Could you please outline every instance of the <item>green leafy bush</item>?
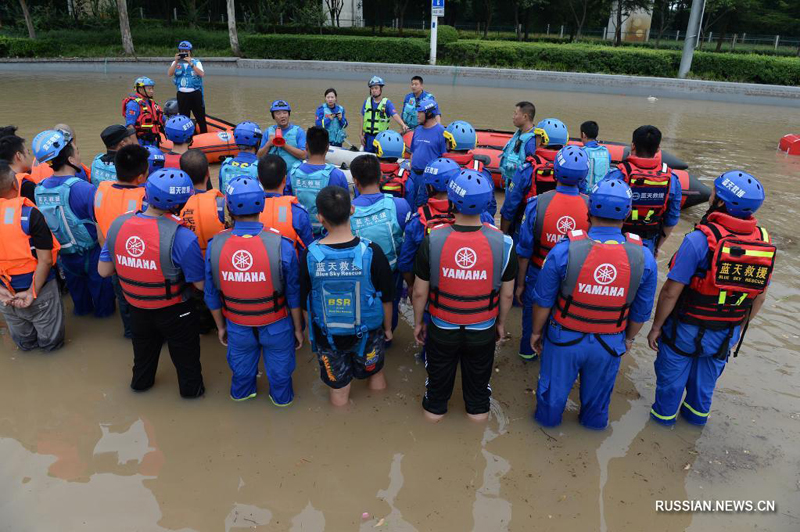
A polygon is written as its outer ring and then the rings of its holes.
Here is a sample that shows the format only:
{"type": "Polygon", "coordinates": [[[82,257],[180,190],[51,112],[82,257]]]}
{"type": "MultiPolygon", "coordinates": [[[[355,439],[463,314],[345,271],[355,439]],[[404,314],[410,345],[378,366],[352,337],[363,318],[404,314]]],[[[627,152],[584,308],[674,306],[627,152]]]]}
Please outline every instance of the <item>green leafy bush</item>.
{"type": "Polygon", "coordinates": [[[437,46],[442,46],[453,43],[459,40],[459,34],[457,30],[453,27],[448,25],[439,25],[437,32],[437,46]]]}
{"type": "Polygon", "coordinates": [[[355,37],[315,35],[251,35],[242,39],[242,51],[248,58],[257,58],[338,61],[421,64],[427,61],[429,52],[428,43],[423,39],[401,38],[355,37]]]}

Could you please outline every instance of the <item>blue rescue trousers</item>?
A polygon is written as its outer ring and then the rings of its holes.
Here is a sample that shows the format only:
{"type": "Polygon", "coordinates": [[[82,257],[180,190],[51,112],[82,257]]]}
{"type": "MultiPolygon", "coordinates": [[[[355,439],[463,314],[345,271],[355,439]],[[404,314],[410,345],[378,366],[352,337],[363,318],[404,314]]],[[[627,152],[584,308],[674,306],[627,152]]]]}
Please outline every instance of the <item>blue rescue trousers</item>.
{"type": "Polygon", "coordinates": [[[83,254],[63,254],[59,256],[59,262],[64,272],[66,283],[74,304],[74,315],[81,316],[92,313],[99,318],[107,317],[114,313],[116,298],[111,278],[102,278],[98,272],[98,261],[101,249],[98,245],[83,254]]]}
{"type": "Polygon", "coordinates": [[[235,400],[245,400],[256,396],[256,379],[259,361],[263,353],[265,371],[269,384],[269,395],[275,406],[288,406],[293,400],[292,374],[295,368],[295,342],[291,318],[284,318],[290,322],[284,331],[274,332],[276,323],[269,326],[253,327],[238,325],[227,319],[228,342],[227,359],[232,372],[231,397],[235,400]]]}

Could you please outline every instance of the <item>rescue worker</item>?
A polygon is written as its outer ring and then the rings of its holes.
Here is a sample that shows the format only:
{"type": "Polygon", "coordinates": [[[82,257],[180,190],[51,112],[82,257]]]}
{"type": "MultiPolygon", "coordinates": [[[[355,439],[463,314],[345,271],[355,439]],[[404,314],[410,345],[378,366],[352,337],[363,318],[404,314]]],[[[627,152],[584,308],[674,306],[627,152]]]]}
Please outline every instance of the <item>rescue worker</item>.
{"type": "Polygon", "coordinates": [[[238,124],[234,129],[233,134],[239,153],[233,158],[229,157],[224,160],[220,168],[219,175],[219,190],[225,191],[227,182],[234,177],[241,175],[257,178],[258,173],[257,170],[258,158],[256,153],[261,142],[263,135],[261,128],[257,123],[249,121],[245,121],[238,124]]]}
{"type": "Polygon", "coordinates": [[[105,181],[116,181],[116,171],[114,163],[114,159],[117,151],[123,147],[130,144],[138,144],[135,135],[135,130],[121,125],[111,125],[104,129],[101,134],[101,138],[107,150],[105,154],[98,154],[94,159],[91,168],[91,182],[96,186],[105,181]]]}
{"type": "Polygon", "coordinates": [[[448,183],[447,194],[454,210],[455,223],[436,226],[425,238],[417,253],[414,270],[416,277],[413,287],[414,333],[417,343],[425,346],[427,375],[426,388],[422,403],[425,417],[434,422],[440,421],[447,411],[459,363],[461,367],[463,396],[468,417],[476,421],[488,420],[491,391],[489,383],[493,367],[496,341],[505,339],[505,320],[512,305],[514,280],[517,272],[517,262],[511,238],[492,225],[481,222],[481,215],[485,210],[494,191],[493,183],[482,174],[471,170],[463,170],[448,183]],[[423,321],[426,308],[430,315],[430,325],[423,321]]]}
{"type": "MultiPolygon", "coordinates": [[[[145,193],[144,184],[149,174],[149,150],[137,144],[122,147],[115,155],[116,181],[105,181],[101,182],[95,195],[94,209],[98,232],[98,241],[101,246],[105,243],[106,236],[114,220],[127,212],[137,212],[141,210],[145,193]]],[[[130,306],[125,298],[117,275],[112,275],[111,279],[121,319],[123,323],[124,338],[131,338],[130,317],[130,306]]]]}
{"type": "Polygon", "coordinates": [[[287,193],[295,195],[299,201],[309,212],[314,237],[319,237],[323,229],[321,222],[317,219],[316,196],[321,190],[329,185],[339,186],[349,191],[347,179],[343,172],[325,160],[329,145],[327,130],[315,126],[308,129],[307,133],[308,145],[308,161],[289,169],[290,182],[287,187],[287,193]]]}
{"type": "Polygon", "coordinates": [[[343,106],[339,105],[337,101],[338,95],[334,88],[329,88],[324,92],[325,102],[317,108],[315,118],[315,125],[324,128],[328,131],[331,146],[341,147],[347,136],[347,132],[345,130],[348,126],[345,110],[343,106]]]}
{"type": "Polygon", "coordinates": [[[608,178],[622,179],[631,186],[633,197],[633,208],[623,230],[639,235],[645,245],[657,257],[661,247],[666,241],[679,221],[681,208],[682,192],[680,180],[662,160],[660,151],[661,133],[655,126],[646,125],[638,128],[634,131],[629,157],[608,174],[608,178]]]}
{"type": "MultiPolygon", "coordinates": [[[[36,184],[53,175],[53,170],[51,166],[40,161],[34,160],[34,164],[32,168],[30,177],[36,184]]],[[[55,125],[52,129],[61,133],[64,137],[66,141],[71,143],[76,149],[78,148],[75,133],[72,127],[64,123],[60,123],[55,125]]],[[[85,164],[81,163],[75,172],[75,176],[90,183],[91,181],[91,170],[85,164]]]]}
{"type": "Polygon", "coordinates": [[[310,323],[309,334],[313,351],[317,353],[321,380],[329,387],[330,401],[335,407],[348,405],[352,378],[367,379],[370,390],[383,390],[387,386],[383,368],[386,341],[392,341],[391,318],[391,307],[394,296],[394,287],[390,267],[379,245],[361,239],[352,234],[349,218],[353,211],[348,191],[336,186],[327,186],[317,194],[317,217],[326,230],[326,236],[310,245],[300,259],[301,304],[307,313],[305,322],[310,323]]]}
{"type": "Polygon", "coordinates": [[[190,149],[195,131],[195,124],[190,119],[183,115],[176,115],[168,120],[164,127],[164,132],[167,139],[173,143],[172,147],[165,157],[164,168],[180,169],[180,157],[190,149]]]}
{"type": "Polygon", "coordinates": [[[653,324],[648,337],[649,346],[658,353],[655,363],[656,391],[650,417],[667,426],[675,423],[678,412],[690,423],[703,426],[708,420],[714,389],[734,346],[736,357],[748,325],[758,313],[764,303],[776,256],[776,250],[766,229],[759,226],[754,214],[763,203],[765,195],[763,187],[757,178],[740,170],[724,172],[715,180],[708,211],[693,232],[687,234],[671,262],[667,280],[661,290],[653,324]]]}
{"type": "Polygon", "coordinates": [[[523,100],[516,105],[512,117],[513,124],[516,129],[514,134],[504,147],[500,157],[500,169],[504,182],[505,189],[509,186],[517,171],[525,162],[527,158],[534,155],[537,147],[534,129],[534,122],[536,109],[533,103],[523,100]]]}
{"type": "Polygon", "coordinates": [[[409,181],[410,173],[407,162],[403,158],[405,154],[405,146],[402,135],[389,129],[378,134],[373,141],[375,152],[380,164],[381,175],[380,188],[383,192],[391,194],[395,197],[405,199],[409,205],[415,204],[416,190],[413,180],[409,181]]]}
{"type": "MultiPolygon", "coordinates": [[[[492,174],[485,166],[490,160],[488,156],[482,155],[476,157],[474,150],[477,144],[477,133],[471,124],[465,121],[457,120],[447,125],[445,135],[447,139],[448,151],[441,156],[453,160],[463,169],[469,169],[484,173],[490,179],[494,181],[492,174]]],[[[493,195],[486,211],[493,217],[496,213],[497,207],[496,199],[493,195]]]]}
{"type": "Polygon", "coordinates": [[[265,228],[277,229],[282,236],[291,240],[298,254],[314,241],[311,223],[308,212],[295,196],[282,194],[286,187],[286,163],[279,155],[267,154],[259,159],[257,168],[259,181],[264,189],[265,205],[259,219],[265,228]]]}
{"type": "Polygon", "coordinates": [[[399,303],[402,290],[402,277],[397,270],[397,259],[402,246],[404,230],[411,213],[410,207],[405,199],[396,197],[380,191],[380,164],[377,158],[371,155],[360,155],[352,161],[350,168],[358,194],[352,201],[354,211],[350,218],[351,228],[356,236],[379,245],[387,259],[391,268],[395,284],[395,296],[392,309],[392,331],[396,328],[399,318],[399,303]]]}
{"type": "Polygon", "coordinates": [[[403,134],[410,130],[397,112],[393,104],[388,98],[382,97],[382,91],[385,84],[382,78],[374,75],[368,82],[370,95],[365,101],[361,109],[362,121],[361,141],[364,151],[374,153],[375,149],[373,141],[380,132],[388,130],[390,120],[394,120],[401,128],[403,134]]]}
{"type": "Polygon", "coordinates": [[[80,316],[92,313],[99,318],[114,314],[115,298],[111,279],[101,279],[97,273],[97,264],[101,249],[98,245],[94,203],[97,187],[76,176],[81,164],[79,150],[61,131],[48,130],[37,134],[32,144],[35,158],[51,167],[54,175],[43,180],[35,190],[36,205],[44,216],[51,230],[60,243],[60,266],[64,273],[67,286],[74,304],[74,314],[80,316]]]}
{"type": "Polygon", "coordinates": [[[146,148],[149,154],[148,157],[148,176],[157,170],[164,168],[165,160],[165,154],[159,149],[155,147],[151,146],[147,146],[146,148]]]}
{"type": "Polygon", "coordinates": [[[225,201],[224,196],[219,190],[206,188],[209,180],[209,168],[208,161],[204,153],[198,149],[191,149],[180,156],[180,167],[192,180],[194,192],[180,212],[180,217],[186,226],[197,235],[200,248],[204,255],[209,241],[212,237],[225,229],[225,201]]]}
{"type": "Polygon", "coordinates": [[[190,299],[191,283],[202,292],[205,272],[203,258],[196,237],[175,215],[193,194],[192,180],[182,170],[165,168],[150,175],[145,185],[147,208],[144,212],[128,213],[117,218],[110,229],[98,267],[101,276],[106,277],[117,274],[126,299],[131,306],[131,327],[134,356],[131,385],[134,391],[146,391],[154,385],[162,345],[166,342],[177,372],[180,395],[186,398],[201,397],[205,391],[200,362],[200,347],[197,319],[190,299]]]}
{"type": "Polygon", "coordinates": [[[31,176],[31,172],[34,158],[31,152],[27,147],[24,139],[16,135],[17,128],[13,126],[9,126],[4,129],[4,133],[0,138],[0,160],[5,160],[14,172],[17,182],[16,190],[24,197],[28,199],[32,202],[35,202],[34,193],[36,184],[31,176]]]}
{"type": "Polygon", "coordinates": [[[515,174],[513,180],[507,185],[506,194],[501,212],[501,230],[517,239],[520,224],[527,200],[537,195],[555,189],[556,183],[553,172],[555,158],[560,149],[568,143],[569,138],[567,129],[564,123],[557,119],[544,119],[538,123],[535,129],[537,141],[537,147],[535,153],[527,158],[524,163],[515,174]]]}
{"type": "Polygon", "coordinates": [[[417,108],[418,124],[422,127],[415,128],[408,150],[411,154],[410,165],[412,173],[411,177],[415,184],[416,191],[414,208],[425,204],[427,198],[423,175],[425,169],[429,163],[441,157],[447,152],[448,144],[448,135],[443,126],[435,120],[435,112],[437,105],[435,101],[428,99],[419,102],[417,108]]]}
{"type": "MultiPolygon", "coordinates": [[[[419,124],[417,117],[417,109],[419,102],[428,99],[435,101],[435,97],[430,93],[424,90],[423,84],[424,82],[421,76],[416,75],[411,78],[411,92],[406,95],[403,102],[402,120],[407,124],[408,128],[413,129],[419,124]]],[[[437,123],[441,123],[441,115],[437,106],[436,115],[436,119],[437,123]]]]}
{"type": "Polygon", "coordinates": [[[295,368],[295,350],[303,346],[303,325],[298,278],[298,259],[291,242],[272,229],[266,228],[257,220],[264,207],[264,191],[257,180],[249,176],[237,176],[230,181],[226,190],[226,202],[234,222],[233,228],[219,234],[210,241],[205,267],[205,300],[214,317],[220,342],[227,347],[227,360],[233,374],[230,395],[233,400],[242,401],[256,397],[258,365],[263,352],[264,365],[269,386],[269,397],[275,406],[288,406],[293,400],[292,374],[295,368]]]}
{"type": "Polygon", "coordinates": [[[268,153],[280,155],[285,161],[290,172],[305,159],[310,155],[306,150],[306,132],[299,126],[290,122],[291,108],[285,100],[275,100],[271,105],[270,109],[271,115],[277,124],[269,127],[261,140],[258,156],[260,157],[268,153]]]}
{"type": "Polygon", "coordinates": [[[181,41],[178,46],[178,50],[173,61],[168,69],[167,75],[173,77],[173,81],[177,89],[177,100],[180,114],[188,117],[193,114],[198,126],[200,133],[208,133],[204,100],[203,83],[205,74],[203,66],[199,59],[193,58],[192,45],[189,41],[181,41]]]}
{"type": "Polygon", "coordinates": [[[596,121],[585,121],[580,127],[581,141],[585,151],[589,159],[590,168],[585,181],[580,188],[583,192],[588,194],[593,188],[596,183],[607,175],[610,169],[611,162],[611,156],[607,148],[596,141],[599,135],[599,127],[596,121]]]}
{"type": "Polygon", "coordinates": [[[621,233],[622,225],[631,208],[631,190],[622,180],[603,180],[595,186],[589,199],[590,229],[570,231],[567,236],[550,250],[537,279],[533,296],[534,302],[531,347],[542,356],[536,398],[535,420],[542,425],[550,428],[559,425],[574,381],[580,374],[580,423],[587,428],[601,430],[607,426],[610,400],[622,355],[628,351],[641,328],[651,314],[657,281],[657,266],[651,252],[643,246],[639,236],[621,233]]]}
{"type": "MultiPolygon", "coordinates": [[[[451,225],[455,222],[454,212],[448,197],[448,182],[458,176],[462,170],[455,162],[450,159],[441,158],[430,163],[423,174],[428,199],[426,204],[417,208],[405,226],[403,244],[398,259],[398,267],[410,291],[414,283],[414,261],[424,237],[428,235],[434,227],[444,224],[451,225]]],[[[495,219],[485,210],[481,215],[481,222],[492,224],[495,219]]]]}
{"type": "Polygon", "coordinates": [[[533,293],[537,278],[549,251],[569,232],[579,230],[586,232],[589,228],[588,197],[579,192],[579,185],[585,180],[589,170],[589,160],[585,150],[576,146],[567,146],[559,151],[554,163],[554,172],[557,183],[556,189],[529,199],[522,220],[519,239],[516,248],[519,261],[519,270],[515,292],[516,300],[522,304],[522,330],[519,349],[519,355],[523,360],[530,361],[537,359],[538,355],[532,349],[530,340],[532,323],[533,302],[533,293]]]}
{"type": "Polygon", "coordinates": [[[161,108],[154,100],[154,90],[155,82],[148,77],[138,77],[134,83],[134,93],[128,95],[122,102],[122,114],[125,121],[125,126],[133,128],[140,144],[158,146],[160,142],[160,134],[163,130],[164,118],[161,108]]]}
{"type": "Polygon", "coordinates": [[[16,173],[5,160],[0,160],[0,282],[0,309],[12,339],[21,351],[28,351],[39,348],[48,353],[63,346],[65,334],[63,305],[56,280],[55,267],[59,246],[58,242],[53,236],[44,217],[31,201],[20,195],[16,173]]]}

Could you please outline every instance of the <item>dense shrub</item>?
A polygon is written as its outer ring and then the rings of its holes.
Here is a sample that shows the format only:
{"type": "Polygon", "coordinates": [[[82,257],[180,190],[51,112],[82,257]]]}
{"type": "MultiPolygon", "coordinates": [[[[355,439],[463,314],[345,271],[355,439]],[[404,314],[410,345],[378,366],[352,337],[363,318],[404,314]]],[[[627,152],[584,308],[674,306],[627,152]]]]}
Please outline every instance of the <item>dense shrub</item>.
{"type": "Polygon", "coordinates": [[[454,27],[446,25],[439,25],[437,32],[437,47],[442,46],[456,42],[459,38],[459,33],[454,27]]]}
{"type": "Polygon", "coordinates": [[[427,62],[429,55],[428,43],[423,39],[397,38],[326,36],[313,35],[251,35],[242,39],[242,51],[249,58],[289,59],[308,60],[392,63],[407,63],[418,64],[427,62]]]}

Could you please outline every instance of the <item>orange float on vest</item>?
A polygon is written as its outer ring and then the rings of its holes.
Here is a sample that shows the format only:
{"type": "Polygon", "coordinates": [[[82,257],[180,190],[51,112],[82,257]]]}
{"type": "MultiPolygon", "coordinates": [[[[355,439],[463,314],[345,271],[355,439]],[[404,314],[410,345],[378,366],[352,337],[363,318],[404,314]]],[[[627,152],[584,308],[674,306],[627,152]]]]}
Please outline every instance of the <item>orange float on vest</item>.
{"type": "Polygon", "coordinates": [[[381,176],[379,184],[380,190],[385,193],[391,194],[395,197],[400,198],[405,198],[407,184],[410,174],[408,170],[402,167],[397,163],[386,163],[380,162],[381,172],[381,176]]]}
{"type": "Polygon", "coordinates": [[[164,163],[164,168],[171,168],[180,169],[180,162],[181,154],[176,154],[171,152],[169,153],[165,153],[164,158],[165,158],[164,163]]]}
{"type": "Polygon", "coordinates": [[[789,155],[800,155],[800,135],[796,134],[786,134],[779,142],[779,149],[789,155]]]}
{"type": "Polygon", "coordinates": [[[262,231],[257,235],[236,236],[229,230],[223,232],[214,239],[210,251],[210,260],[214,282],[221,295],[223,306],[223,316],[238,325],[257,327],[271,324],[288,316],[281,269],[281,235],[276,231],[268,229],[262,231]]]}
{"type": "MultiPolygon", "coordinates": [[[[37,184],[41,183],[41,181],[54,175],[54,172],[52,168],[49,164],[36,162],[27,178],[37,184]]],[[[85,164],[80,164],[85,173],[87,182],[91,182],[91,171],[85,164]]]]}
{"type": "Polygon", "coordinates": [[[570,241],[566,276],[562,283],[556,306],[552,313],[553,319],[565,328],[578,332],[600,334],[614,334],[624,331],[627,326],[630,306],[633,302],[644,272],[644,257],[641,238],[633,234],[625,234],[626,243],[604,243],[593,240],[583,231],[571,231],[568,236],[570,241]]]}
{"type": "Polygon", "coordinates": [[[21,195],[22,187],[24,181],[29,181],[35,183],[35,182],[29,173],[16,173],[15,176],[17,183],[18,195],[21,195]]]}
{"type": "Polygon", "coordinates": [[[623,226],[623,230],[635,232],[645,237],[660,234],[664,216],[668,209],[672,171],[661,161],[661,154],[659,151],[654,158],[645,158],[633,156],[629,156],[627,160],[618,165],[618,169],[623,173],[625,181],[630,187],[633,195],[631,213],[623,226]]]}
{"type": "MultiPolygon", "coordinates": [[[[0,198],[0,279],[9,291],[14,293],[11,283],[11,277],[15,275],[22,275],[35,272],[38,261],[31,247],[30,236],[23,231],[21,223],[22,206],[36,208],[31,201],[23,197],[18,197],[13,199],[0,198]]],[[[57,261],[57,256],[60,245],[57,239],[53,237],[53,248],[52,252],[53,266],[57,261]]]]}
{"type": "Polygon", "coordinates": [[[711,267],[704,277],[694,276],[689,285],[683,292],[678,308],[678,316],[682,321],[712,329],[725,329],[744,323],[755,298],[766,290],[773,272],[776,250],[766,230],[758,227],[756,218],[744,219],[736,218],[725,213],[715,212],[708,215],[697,227],[707,237],[711,267]]]}
{"type": "Polygon", "coordinates": [[[582,194],[576,195],[565,194],[554,190],[545,193],[538,197],[536,209],[536,217],[534,229],[534,245],[531,260],[534,265],[541,268],[548,253],[568,232],[575,230],[589,231],[588,214],[588,197],[582,194]]]}
{"type": "Polygon", "coordinates": [[[165,308],[185,301],[184,292],[186,285],[182,271],[172,261],[172,246],[177,232],[181,224],[181,219],[171,215],[166,215],[155,218],[138,216],[134,213],[127,213],[117,218],[112,224],[107,237],[106,245],[111,254],[124,296],[132,306],[144,309],[154,309],[165,308]]]}
{"type": "Polygon", "coordinates": [[[431,276],[428,309],[432,316],[452,325],[467,326],[486,322],[498,316],[504,257],[504,237],[502,232],[489,224],[484,224],[479,231],[460,232],[449,225],[434,228],[429,235],[431,276]]]}
{"type": "Polygon", "coordinates": [[[265,228],[271,228],[276,230],[284,237],[288,238],[293,241],[295,248],[305,246],[294,228],[292,206],[299,204],[297,198],[293,196],[265,197],[265,207],[259,217],[259,221],[263,224],[265,228]]]}
{"type": "Polygon", "coordinates": [[[140,211],[145,193],[144,186],[122,186],[112,181],[104,181],[99,184],[94,203],[97,226],[102,235],[106,236],[114,220],[123,213],[140,211]]]}
{"type": "Polygon", "coordinates": [[[536,150],[535,155],[527,157],[526,161],[532,164],[531,184],[521,208],[524,210],[524,206],[528,199],[538,195],[555,189],[556,183],[554,172],[554,161],[558,151],[540,148],[536,150]]]}
{"type": "Polygon", "coordinates": [[[224,212],[224,195],[216,189],[213,189],[191,196],[181,211],[180,216],[186,226],[197,235],[200,247],[204,255],[210,239],[225,229],[224,223],[219,220],[219,212],[224,212]]]}
{"type": "Polygon", "coordinates": [[[163,113],[159,105],[155,103],[152,99],[145,98],[138,94],[131,94],[122,100],[122,116],[127,119],[126,112],[126,106],[131,101],[136,102],[139,107],[139,114],[134,125],[136,131],[137,137],[149,142],[153,142],[158,139],[160,134],[162,133],[163,113]]]}
{"type": "Polygon", "coordinates": [[[419,220],[425,227],[425,234],[430,234],[431,230],[435,227],[443,224],[448,225],[452,225],[456,219],[450,210],[449,199],[438,199],[430,198],[426,204],[418,208],[419,220]]]}

